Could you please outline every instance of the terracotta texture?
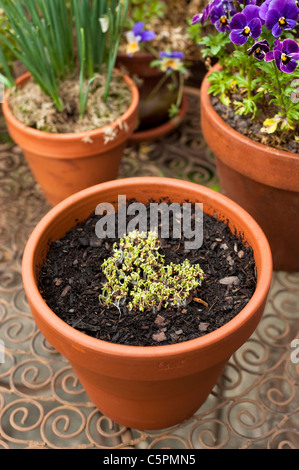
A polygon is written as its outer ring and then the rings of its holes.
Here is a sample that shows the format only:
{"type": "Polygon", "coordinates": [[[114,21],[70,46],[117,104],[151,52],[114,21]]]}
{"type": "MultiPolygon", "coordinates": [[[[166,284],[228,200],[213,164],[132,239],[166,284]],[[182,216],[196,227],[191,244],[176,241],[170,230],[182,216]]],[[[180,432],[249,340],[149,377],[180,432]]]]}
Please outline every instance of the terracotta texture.
{"type": "Polygon", "coordinates": [[[187,113],[188,107],[188,102],[186,94],[183,94],[182,99],[180,111],[176,116],[159,125],[152,128],[147,129],[143,130],[137,130],[130,136],[129,140],[129,144],[135,144],[146,141],[149,142],[165,137],[178,128],[183,121],[187,113]]]}
{"type": "Polygon", "coordinates": [[[242,135],[230,127],[216,112],[212,106],[208,92],[209,82],[204,80],[201,89],[201,125],[204,138],[215,155],[220,182],[223,193],[239,204],[254,217],[265,233],[269,241],[273,257],[274,269],[286,271],[299,271],[299,244],[298,240],[299,226],[299,155],[272,148],[254,141],[242,135]]]}
{"type": "Polygon", "coordinates": [[[160,429],[176,424],[191,416],[205,401],[230,357],[250,336],[257,326],[262,315],[271,282],[272,270],[272,260],[269,245],[261,229],[245,211],[226,197],[212,190],[196,184],[170,178],[148,177],[139,177],[106,182],[75,194],[54,207],[39,223],[28,240],[23,256],[22,269],[23,284],[32,313],[38,327],[52,346],[68,359],[91,400],[104,414],[119,424],[140,429],[160,429]],[[246,241],[254,248],[258,279],[256,291],[247,305],[234,319],[214,332],[200,338],[176,345],[145,347],[117,345],[92,338],[66,324],[48,308],[40,295],[36,281],[40,267],[46,256],[50,241],[60,238],[75,225],[75,220],[83,220],[102,202],[114,202],[118,195],[126,195],[127,199],[134,198],[145,203],[154,198],[167,197],[174,202],[194,201],[202,202],[205,213],[216,214],[223,220],[229,219],[231,227],[243,233],[246,241]]]}
{"type": "MultiPolygon", "coordinates": [[[[132,91],[132,101],[130,107],[120,118],[119,122],[115,122],[110,126],[117,131],[116,139],[104,144],[104,133],[102,128],[87,132],[56,134],[44,132],[27,127],[15,118],[9,108],[7,91],[3,105],[3,111],[10,136],[22,149],[32,172],[43,191],[48,202],[53,206],[67,197],[83,189],[99,183],[117,178],[120,164],[125,146],[137,123],[139,95],[138,90],[129,77],[125,75],[125,81],[132,91]]],[[[16,80],[16,85],[22,87],[31,76],[27,73],[16,80]]]]}
{"type": "Polygon", "coordinates": [[[172,103],[176,102],[178,94],[177,89],[171,90],[167,86],[173,81],[169,78],[157,92],[147,99],[153,89],[157,86],[164,74],[156,67],[151,67],[150,63],[155,59],[154,55],[147,52],[137,52],[131,57],[121,53],[118,54],[116,64],[118,68],[123,67],[131,77],[136,76],[142,81],[138,86],[140,96],[138,112],[139,119],[138,132],[153,129],[167,122],[169,119],[168,111],[172,103]]]}

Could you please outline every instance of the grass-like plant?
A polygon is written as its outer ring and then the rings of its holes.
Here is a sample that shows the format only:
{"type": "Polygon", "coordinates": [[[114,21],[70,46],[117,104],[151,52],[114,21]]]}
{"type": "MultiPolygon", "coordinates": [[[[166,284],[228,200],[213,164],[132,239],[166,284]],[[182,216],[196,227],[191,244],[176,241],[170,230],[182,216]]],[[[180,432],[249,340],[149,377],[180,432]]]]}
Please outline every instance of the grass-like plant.
{"type": "Polygon", "coordinates": [[[121,239],[119,244],[114,243],[114,254],[103,262],[102,268],[107,280],[99,297],[100,302],[107,307],[114,305],[121,311],[121,307],[128,306],[130,310],[136,310],[143,311],[147,310],[158,311],[163,307],[170,305],[176,307],[185,307],[203,281],[203,272],[199,265],[191,265],[187,259],[181,264],[170,263],[169,266],[165,264],[164,256],[159,251],[160,245],[157,233],[153,232],[148,233],[135,231],[121,239]]]}
{"type": "MultiPolygon", "coordinates": [[[[0,40],[26,68],[43,91],[50,96],[58,111],[62,111],[65,107],[59,94],[59,84],[69,76],[78,78],[80,85],[80,112],[82,117],[85,111],[90,85],[96,73],[106,73],[107,77],[103,100],[107,100],[117,53],[127,14],[129,0],[20,0],[16,1],[8,0],[0,0],[0,6],[4,11],[11,29],[5,34],[0,34],[0,40]]],[[[0,45],[0,61],[5,74],[0,74],[0,80],[8,87],[14,87],[14,81],[3,51],[0,45]]]]}

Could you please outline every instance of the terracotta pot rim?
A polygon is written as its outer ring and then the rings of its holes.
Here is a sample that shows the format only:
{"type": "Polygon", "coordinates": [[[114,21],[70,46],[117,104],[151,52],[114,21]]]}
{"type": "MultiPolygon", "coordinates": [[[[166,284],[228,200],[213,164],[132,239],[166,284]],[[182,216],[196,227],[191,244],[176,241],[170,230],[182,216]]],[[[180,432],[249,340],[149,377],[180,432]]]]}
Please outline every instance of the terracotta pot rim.
{"type": "Polygon", "coordinates": [[[138,59],[138,60],[142,59],[146,60],[145,59],[155,58],[156,57],[153,53],[146,51],[137,51],[139,52],[135,52],[132,56],[128,56],[125,52],[119,52],[117,53],[117,57],[122,58],[127,58],[128,60],[132,59],[138,59]]]}
{"type": "MultiPolygon", "coordinates": [[[[34,138],[40,138],[47,139],[50,141],[62,141],[64,142],[77,140],[80,141],[87,136],[91,138],[103,134],[104,127],[96,129],[85,131],[69,133],[51,133],[32,128],[23,124],[17,119],[15,117],[11,111],[8,104],[9,88],[5,93],[2,108],[5,118],[20,132],[26,133],[34,138]]],[[[124,123],[133,114],[139,99],[139,94],[138,89],[131,78],[127,75],[122,75],[128,87],[131,91],[132,97],[131,102],[128,108],[122,116],[120,116],[118,120],[111,123],[109,127],[115,128],[119,126],[119,122],[124,123]]],[[[28,71],[15,80],[16,86],[29,79],[31,75],[28,71]]],[[[116,69],[115,69],[115,73],[122,73],[116,69]]]]}
{"type": "Polygon", "coordinates": [[[205,348],[231,334],[241,326],[263,302],[271,284],[272,274],[272,257],[268,242],[262,230],[252,217],[243,209],[225,196],[211,189],[186,181],[162,177],[132,177],[104,183],[88,188],[65,199],[49,211],[35,227],[25,247],[22,264],[23,283],[26,292],[30,294],[30,299],[34,306],[54,329],[66,336],[74,343],[78,344],[85,348],[100,351],[110,356],[123,355],[130,357],[140,357],[166,356],[170,357],[175,354],[190,352],[199,348],[205,348]],[[228,205],[241,218],[245,221],[246,229],[250,226],[255,235],[260,254],[265,261],[262,266],[258,277],[256,290],[249,302],[239,314],[225,325],[213,332],[201,337],[178,344],[154,346],[140,346],[118,345],[91,337],[73,328],[62,320],[47,306],[40,293],[36,284],[33,261],[35,249],[41,237],[55,218],[81,200],[98,193],[101,189],[105,190],[112,187],[116,191],[130,184],[141,184],[149,184],[153,187],[162,184],[169,187],[179,187],[183,191],[186,185],[194,189],[200,187],[201,194],[205,195],[212,201],[222,201],[222,204],[228,205]]]}
{"type": "Polygon", "coordinates": [[[295,162],[299,162],[299,155],[295,154],[295,153],[277,149],[255,141],[240,133],[226,123],[219,115],[215,110],[211,103],[210,99],[210,95],[208,91],[210,83],[207,78],[210,74],[216,70],[221,70],[221,66],[219,64],[215,64],[212,68],[206,75],[202,83],[201,90],[201,102],[204,102],[207,111],[216,122],[217,120],[217,126],[222,128],[224,132],[231,134],[235,140],[239,141],[241,145],[249,146],[253,149],[258,149],[272,156],[283,159],[288,159],[295,162]]]}
{"type": "Polygon", "coordinates": [[[162,137],[174,130],[179,126],[186,115],[188,108],[188,102],[186,93],[183,93],[181,105],[179,113],[174,117],[170,119],[164,123],[155,127],[146,130],[136,131],[129,137],[129,143],[138,143],[144,141],[152,141],[162,137]]]}

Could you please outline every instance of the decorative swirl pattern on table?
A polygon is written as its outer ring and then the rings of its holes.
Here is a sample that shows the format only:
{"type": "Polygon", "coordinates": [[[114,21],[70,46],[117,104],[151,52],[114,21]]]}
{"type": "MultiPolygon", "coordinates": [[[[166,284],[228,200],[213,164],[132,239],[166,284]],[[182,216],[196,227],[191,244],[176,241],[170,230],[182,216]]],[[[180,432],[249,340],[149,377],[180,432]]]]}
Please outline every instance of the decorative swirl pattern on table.
{"type": "MultiPolygon", "coordinates": [[[[250,339],[232,356],[219,381],[203,406],[187,421],[171,428],[157,431],[130,429],[117,425],[95,408],[87,396],[67,360],[51,347],[37,328],[33,320],[22,285],[21,272],[22,253],[29,235],[36,224],[50,208],[46,202],[27,165],[20,149],[6,138],[2,145],[0,132],[0,200],[1,204],[0,219],[0,339],[4,344],[4,362],[0,364],[0,449],[29,448],[88,448],[111,449],[117,448],[156,449],[211,449],[234,448],[299,449],[299,423],[299,340],[297,356],[291,345],[295,338],[299,338],[299,273],[275,273],[265,312],[257,329],[250,339]]],[[[200,108],[198,90],[187,89],[189,111],[182,125],[170,135],[155,142],[145,142],[126,149],[119,176],[153,175],[180,178],[217,188],[218,181],[214,157],[206,146],[200,130],[200,108]]]]}

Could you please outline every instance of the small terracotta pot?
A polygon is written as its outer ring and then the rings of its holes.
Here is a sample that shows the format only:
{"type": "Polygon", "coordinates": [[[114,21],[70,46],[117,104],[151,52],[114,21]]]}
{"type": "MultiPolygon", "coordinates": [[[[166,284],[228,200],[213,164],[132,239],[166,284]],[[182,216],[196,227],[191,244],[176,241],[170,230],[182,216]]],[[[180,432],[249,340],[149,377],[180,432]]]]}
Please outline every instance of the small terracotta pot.
{"type": "MultiPolygon", "coordinates": [[[[137,125],[139,96],[137,88],[129,77],[125,75],[124,79],[132,93],[132,102],[128,109],[120,118],[118,122],[114,122],[110,126],[117,132],[116,139],[104,144],[104,133],[102,128],[85,132],[57,134],[40,131],[26,126],[16,119],[9,108],[9,91],[6,92],[3,107],[3,111],[10,136],[22,149],[28,163],[48,202],[53,206],[67,197],[83,189],[99,183],[117,178],[120,164],[127,141],[137,125]]],[[[30,74],[26,73],[16,80],[17,87],[22,87],[30,78],[30,74]]]]}
{"type": "Polygon", "coordinates": [[[133,145],[142,142],[148,142],[155,141],[162,138],[167,136],[180,126],[184,119],[187,113],[188,109],[188,101],[187,96],[184,92],[182,99],[180,110],[178,114],[172,118],[161,124],[149,129],[143,130],[137,130],[133,133],[129,139],[129,144],[133,145]]]}
{"type": "Polygon", "coordinates": [[[272,263],[270,248],[262,231],[255,221],[241,208],[223,195],[197,184],[169,178],[151,177],[122,179],[98,185],[75,194],[54,207],[38,224],[27,242],[22,260],[22,274],[25,291],[34,318],[41,332],[53,347],[68,359],[91,400],[104,414],[116,422],[129,427],[143,429],[156,429],[169,427],[190,417],[205,401],[230,357],[250,336],[260,321],[264,308],[271,281],[272,263]],[[216,214],[222,220],[228,220],[232,229],[242,233],[254,251],[257,273],[257,285],[255,293],[242,311],[233,319],[217,330],[202,337],[179,344],[149,347],[118,345],[96,339],[76,330],[64,322],[47,306],[38,289],[37,282],[40,268],[44,261],[51,242],[60,238],[78,222],[85,220],[100,202],[115,202],[119,195],[126,195],[127,199],[133,198],[145,204],[154,199],[168,198],[172,201],[182,203],[186,201],[202,202],[204,212],[212,215],[216,214]]]}
{"type": "MultiPolygon", "coordinates": [[[[299,244],[298,240],[299,226],[299,155],[289,152],[276,149],[256,142],[239,133],[230,127],[217,113],[212,106],[208,92],[210,82],[205,79],[202,84],[201,91],[201,126],[204,137],[211,150],[215,153],[220,185],[225,195],[239,204],[254,217],[265,233],[270,244],[273,257],[274,269],[286,271],[299,271],[299,244]]],[[[220,65],[215,65],[212,70],[218,70],[220,65]]]]}
{"type": "Polygon", "coordinates": [[[142,81],[138,87],[140,96],[138,112],[139,120],[138,128],[137,132],[142,132],[156,128],[169,121],[169,109],[171,105],[177,101],[178,93],[178,89],[170,90],[168,86],[172,79],[167,80],[156,93],[150,96],[151,91],[158,85],[164,74],[156,67],[150,67],[150,63],[155,59],[154,55],[150,53],[141,51],[136,53],[131,57],[122,53],[118,53],[116,64],[119,69],[122,65],[131,77],[137,76],[142,81]]]}

